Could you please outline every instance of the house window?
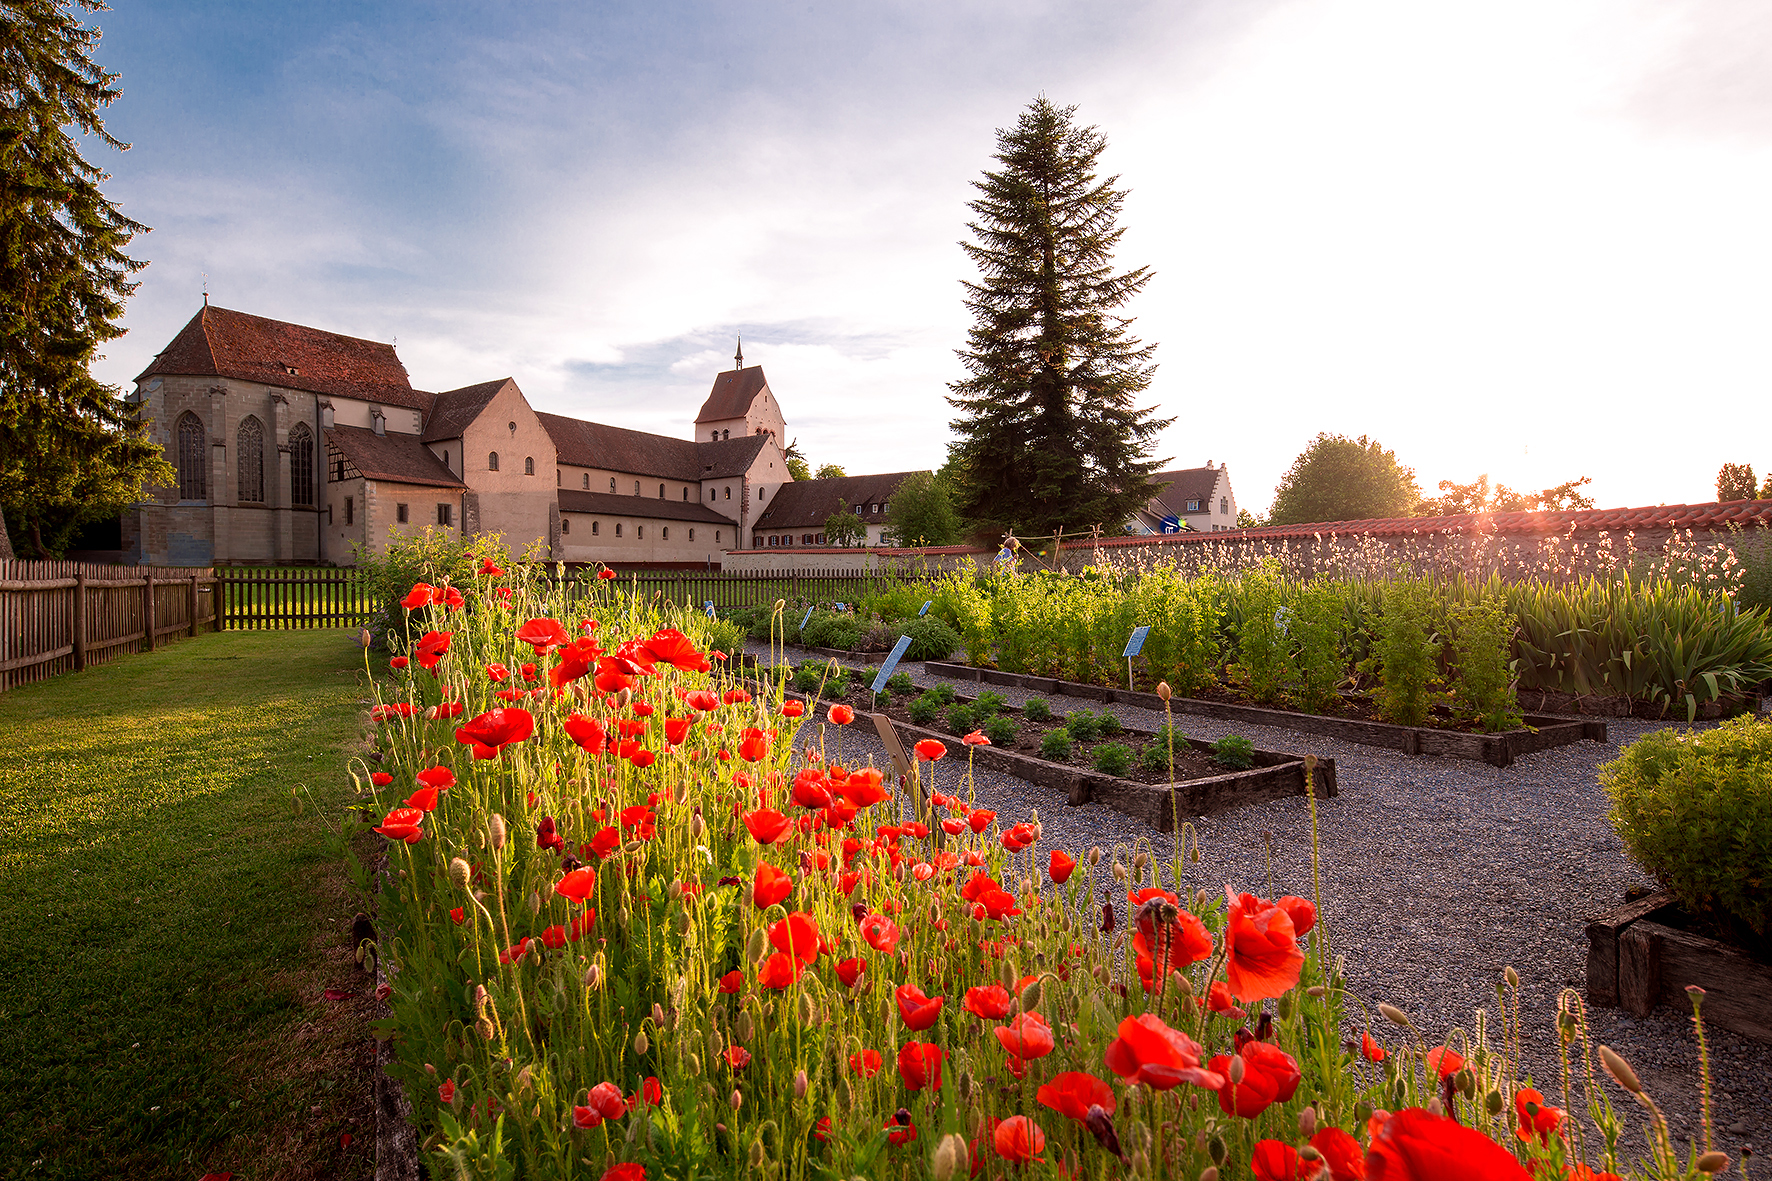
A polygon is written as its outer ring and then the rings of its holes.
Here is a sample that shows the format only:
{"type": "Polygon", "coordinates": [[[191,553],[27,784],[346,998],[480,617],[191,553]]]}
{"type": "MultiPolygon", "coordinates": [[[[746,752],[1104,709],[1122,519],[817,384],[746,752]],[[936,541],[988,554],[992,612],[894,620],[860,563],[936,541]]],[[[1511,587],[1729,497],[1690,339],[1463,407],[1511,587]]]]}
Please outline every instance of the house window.
{"type": "Polygon", "coordinates": [[[729,429],[722,431],[722,436],[723,440],[729,440],[730,436],[730,432],[729,429]]]}
{"type": "Polygon", "coordinates": [[[408,505],[404,503],[396,503],[396,521],[400,524],[407,524],[409,521],[409,514],[408,505]]]}
{"type": "Polygon", "coordinates": [[[682,500],[687,502],[688,498],[688,489],[686,485],[682,489],[682,500]]]}
{"type": "Polygon", "coordinates": [[[445,503],[437,505],[437,523],[441,526],[448,527],[452,525],[452,505],[445,503]]]}
{"type": "Polygon", "coordinates": [[[492,471],[498,471],[500,468],[498,452],[494,451],[489,453],[488,459],[487,470],[492,471]]]}
{"type": "Polygon", "coordinates": [[[248,415],[239,425],[236,442],[238,499],[245,502],[261,502],[265,501],[263,476],[264,456],[263,429],[258,417],[248,415]]]}
{"type": "Polygon", "coordinates": [[[595,536],[599,535],[600,531],[600,522],[596,520],[593,520],[592,525],[592,535],[595,536]]]}
{"type": "Polygon", "coordinates": [[[590,485],[590,478],[588,472],[583,474],[582,479],[582,486],[584,490],[588,490],[590,485]]]}
{"type": "Polygon", "coordinates": [[[636,530],[636,540],[643,540],[644,536],[644,525],[637,525],[636,530]]]}
{"type": "Polygon", "coordinates": [[[187,412],[179,420],[177,428],[177,466],[179,481],[180,500],[206,500],[206,460],[205,431],[199,419],[193,413],[187,412]]]}
{"type": "Polygon", "coordinates": [[[1219,504],[1219,511],[1221,515],[1228,515],[1228,498],[1222,497],[1221,496],[1219,504]]]}
{"type": "Polygon", "coordinates": [[[291,481],[291,504],[308,506],[314,504],[314,441],[312,433],[306,423],[299,423],[290,431],[291,481]]]}
{"type": "Polygon", "coordinates": [[[717,430],[711,432],[711,441],[719,441],[719,433],[717,430]]]}
{"type": "Polygon", "coordinates": [[[354,497],[345,497],[345,524],[349,526],[354,524],[354,497]]]}
{"type": "Polygon", "coordinates": [[[448,450],[443,451],[442,459],[446,468],[450,468],[450,454],[448,450]]]}
{"type": "Polygon", "coordinates": [[[864,506],[860,504],[857,504],[854,510],[856,515],[863,515],[864,506]]]}
{"type": "Polygon", "coordinates": [[[730,487],[726,486],[724,489],[724,499],[730,499],[731,491],[730,487]]]}
{"type": "Polygon", "coordinates": [[[609,490],[612,495],[617,492],[616,478],[612,477],[611,476],[609,484],[609,490]]]}
{"type": "Polygon", "coordinates": [[[758,496],[759,502],[767,497],[767,487],[759,485],[758,496]]]}
{"type": "Polygon", "coordinates": [[[659,499],[664,499],[666,494],[666,485],[662,483],[659,485],[658,496],[659,499]]]}
{"type": "Polygon", "coordinates": [[[525,474],[532,477],[535,473],[534,457],[525,457],[525,474]]]}
{"type": "Polygon", "coordinates": [[[721,539],[721,531],[716,530],[715,540],[714,538],[716,544],[720,543],[721,539]]]}
{"type": "Polygon", "coordinates": [[[695,539],[695,530],[691,527],[688,532],[688,541],[693,543],[695,539]]]}
{"type": "Polygon", "coordinates": [[[1189,513],[1197,513],[1201,511],[1201,501],[1198,499],[1191,499],[1186,501],[1186,506],[1185,511],[1189,513]]]}
{"type": "Polygon", "coordinates": [[[637,496],[641,495],[641,483],[637,479],[634,483],[634,495],[637,496]]]}
{"type": "Polygon", "coordinates": [[[879,514],[879,506],[876,504],[871,504],[869,507],[870,514],[879,514]]]}
{"type": "Polygon", "coordinates": [[[669,527],[662,527],[661,534],[662,540],[667,541],[669,540],[669,527]]]}
{"type": "Polygon", "coordinates": [[[622,536],[622,524],[618,522],[615,526],[615,536],[619,538],[622,536]]]}
{"type": "Polygon", "coordinates": [[[822,546],[827,544],[826,536],[822,533],[816,535],[816,544],[822,546]]]}
{"type": "Polygon", "coordinates": [[[570,520],[563,517],[561,521],[561,532],[563,536],[570,533],[570,520]]]}
{"type": "Polygon", "coordinates": [[[763,544],[762,535],[755,535],[753,538],[753,548],[762,548],[763,544]]]}

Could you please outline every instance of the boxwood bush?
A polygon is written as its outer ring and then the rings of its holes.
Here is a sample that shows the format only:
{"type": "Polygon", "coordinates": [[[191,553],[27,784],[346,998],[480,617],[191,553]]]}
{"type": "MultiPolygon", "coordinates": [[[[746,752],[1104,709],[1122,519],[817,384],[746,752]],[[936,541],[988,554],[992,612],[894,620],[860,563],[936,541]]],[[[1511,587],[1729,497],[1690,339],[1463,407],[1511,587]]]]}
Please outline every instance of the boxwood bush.
{"type": "Polygon", "coordinates": [[[1772,924],[1772,723],[1744,715],[1707,731],[1662,729],[1645,735],[1600,769],[1600,779],[1612,802],[1611,819],[1632,858],[1676,897],[1689,914],[1714,921],[1728,933],[1765,947],[1772,924]]]}
{"type": "Polygon", "coordinates": [[[947,728],[956,735],[964,735],[972,731],[977,723],[974,709],[966,704],[956,702],[948,707],[946,713],[947,728]]]}

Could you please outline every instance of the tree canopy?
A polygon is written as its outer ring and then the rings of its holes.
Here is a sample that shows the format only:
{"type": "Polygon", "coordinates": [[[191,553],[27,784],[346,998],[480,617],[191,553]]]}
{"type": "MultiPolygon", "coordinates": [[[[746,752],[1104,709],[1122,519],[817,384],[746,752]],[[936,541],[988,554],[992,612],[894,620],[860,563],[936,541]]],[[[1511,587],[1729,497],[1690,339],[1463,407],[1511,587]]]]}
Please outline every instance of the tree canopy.
{"type": "Polygon", "coordinates": [[[906,477],[890,498],[893,537],[902,546],[940,546],[957,544],[961,539],[961,522],[952,502],[945,478],[930,472],[915,472],[906,477]]]}
{"type": "Polygon", "coordinates": [[[815,479],[840,478],[846,476],[846,470],[841,466],[834,463],[825,463],[818,467],[815,474],[815,479]]]}
{"type": "Polygon", "coordinates": [[[1725,463],[1719,471],[1716,484],[1717,497],[1718,501],[1745,500],[1757,498],[1756,476],[1750,464],[1725,463]]]}
{"type": "Polygon", "coordinates": [[[969,376],[951,385],[949,403],[958,410],[949,457],[955,507],[964,517],[1033,534],[1096,525],[1114,531],[1156,491],[1148,476],[1164,462],[1149,458],[1157,434],[1171,422],[1135,405],[1153,380],[1155,345],[1140,343],[1118,310],[1151,280],[1148,267],[1116,273],[1111,256],[1124,231],[1116,224],[1126,193],[1116,187],[1118,176],[1098,177],[1097,166],[1107,140],[1094,128],[1074,125],[1075,107],[1059,108],[1042,96],[1022,112],[1014,128],[998,131],[997,169],[976,180],[970,241],[960,244],[978,269],[979,281],[963,283],[973,319],[966,348],[957,352],[969,376]]]}
{"type": "MultiPolygon", "coordinates": [[[[40,556],[51,556],[82,524],[114,514],[139,497],[145,485],[175,479],[160,449],[144,437],[135,408],[90,373],[99,346],[123,334],[116,322],[136,285],[129,277],[146,265],[123,253],[135,234],[146,230],[104,197],[100,185],[110,177],[82,158],[76,135],[122,151],[128,147],[107,132],[99,113],[119,95],[115,75],[104,72],[89,56],[99,31],[83,26],[59,0],[9,0],[0,32],[0,235],[0,509],[40,556]]],[[[84,0],[80,7],[102,9],[94,0],[84,0]]]]}
{"type": "Polygon", "coordinates": [[[1278,525],[1409,516],[1421,499],[1413,469],[1399,464],[1393,452],[1363,434],[1354,440],[1338,434],[1319,433],[1296,459],[1281,480],[1268,515],[1268,524],[1278,525]]]}
{"type": "Polygon", "coordinates": [[[828,517],[822,529],[830,545],[848,546],[861,543],[866,540],[867,526],[859,516],[839,509],[828,517]]]}
{"type": "Polygon", "coordinates": [[[1471,483],[1461,484],[1448,480],[1439,481],[1440,496],[1421,501],[1414,514],[1420,516],[1435,516],[1501,512],[1592,509],[1594,499],[1577,491],[1592,481],[1586,476],[1534,493],[1517,492],[1502,484],[1490,485],[1488,474],[1484,473],[1471,483]]]}

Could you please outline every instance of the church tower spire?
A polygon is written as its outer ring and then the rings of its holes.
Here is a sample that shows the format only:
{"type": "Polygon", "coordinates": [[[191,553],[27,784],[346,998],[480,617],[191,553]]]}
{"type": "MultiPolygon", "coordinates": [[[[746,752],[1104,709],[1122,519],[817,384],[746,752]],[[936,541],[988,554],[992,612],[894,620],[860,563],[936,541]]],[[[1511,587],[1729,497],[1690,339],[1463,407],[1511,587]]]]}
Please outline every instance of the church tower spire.
{"type": "Polygon", "coordinates": [[[737,341],[737,350],[735,354],[735,369],[742,370],[743,366],[742,344],[742,335],[740,334],[737,341]]]}

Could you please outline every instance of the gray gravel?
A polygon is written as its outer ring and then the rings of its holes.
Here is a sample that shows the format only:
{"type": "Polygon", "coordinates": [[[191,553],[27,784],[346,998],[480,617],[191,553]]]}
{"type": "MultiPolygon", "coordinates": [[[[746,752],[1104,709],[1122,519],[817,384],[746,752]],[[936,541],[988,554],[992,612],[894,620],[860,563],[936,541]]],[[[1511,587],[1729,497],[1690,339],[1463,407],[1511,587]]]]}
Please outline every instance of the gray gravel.
{"type": "MultiPolygon", "coordinates": [[[[1555,995],[1564,987],[1584,987],[1587,920],[1623,901],[1627,889],[1653,885],[1628,859],[1610,822],[1595,770],[1629,742],[1662,724],[1608,718],[1610,743],[1582,743],[1527,756],[1506,769],[1465,760],[1418,757],[1282,730],[1176,715],[1179,731],[1210,740],[1235,731],[1264,749],[1315,753],[1336,759],[1339,797],[1318,802],[1324,913],[1338,954],[1345,954],[1348,988],[1370,1007],[1383,1000],[1407,1012],[1431,1040],[1458,1026],[1471,1031],[1476,1008],[1496,1009],[1495,985],[1510,964],[1522,977],[1521,1010],[1529,1041],[1545,1050],[1525,1064],[1551,1102],[1561,1102],[1554,1036],[1555,995]]],[[[1296,797],[1195,820],[1202,860],[1187,869],[1187,887],[1311,895],[1310,821],[1306,799],[1296,797]]],[[[1678,1142],[1697,1134],[1697,1051],[1689,1017],[1663,1008],[1641,1021],[1617,1009],[1591,1011],[1593,1038],[1624,1055],[1667,1114],[1678,1142]]],[[[1057,845],[1079,856],[1088,848],[1147,841],[1160,862],[1172,856],[1172,838],[1100,804],[1069,807],[1061,794],[1002,773],[977,772],[979,801],[1011,822],[1039,809],[1045,848],[1057,845]]],[[[1741,1146],[1772,1141],[1772,1047],[1710,1027],[1718,1147],[1739,1159],[1741,1146]]],[[[857,725],[841,736],[846,762],[863,752],[884,766],[886,755],[876,738],[857,725]]],[[[1131,727],[1154,730],[1162,714],[1116,703],[1107,707],[1131,727]]],[[[1629,1145],[1641,1146],[1639,1109],[1607,1081],[1616,1108],[1632,1123],[1629,1145]]],[[[992,688],[1016,705],[1032,694],[1013,688],[951,682],[960,693],[992,688]]],[[[1094,884],[1101,901],[1116,895],[1105,858],[1094,884]]],[[[1048,695],[1056,714],[1101,704],[1048,695]]],[[[920,687],[939,683],[918,663],[901,666],[920,687]]],[[[940,765],[944,786],[965,766],[953,758],[940,765]]],[[[789,649],[795,664],[815,656],[789,649]]],[[[752,645],[752,651],[767,661],[767,645],[752,645]]]]}

